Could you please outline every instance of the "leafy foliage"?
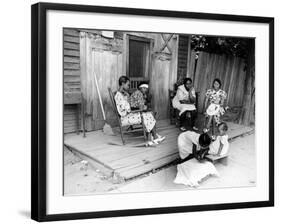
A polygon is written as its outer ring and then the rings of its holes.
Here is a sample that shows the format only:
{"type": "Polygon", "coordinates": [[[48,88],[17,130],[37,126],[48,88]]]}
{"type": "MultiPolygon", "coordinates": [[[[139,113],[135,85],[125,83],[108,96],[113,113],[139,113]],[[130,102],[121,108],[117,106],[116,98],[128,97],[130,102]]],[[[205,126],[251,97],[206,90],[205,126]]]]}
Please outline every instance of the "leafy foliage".
{"type": "Polygon", "coordinates": [[[222,54],[230,55],[235,56],[241,57],[245,59],[248,57],[249,47],[249,43],[250,39],[248,38],[223,37],[208,36],[196,35],[192,35],[191,40],[191,48],[197,52],[199,51],[203,51],[211,53],[222,54]]]}

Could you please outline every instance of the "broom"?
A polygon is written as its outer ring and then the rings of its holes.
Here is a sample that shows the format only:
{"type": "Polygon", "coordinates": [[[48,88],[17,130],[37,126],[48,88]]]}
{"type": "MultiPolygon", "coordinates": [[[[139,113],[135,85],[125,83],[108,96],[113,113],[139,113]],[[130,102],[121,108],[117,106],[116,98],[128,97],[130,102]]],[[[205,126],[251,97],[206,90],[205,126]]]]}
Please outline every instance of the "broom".
{"type": "Polygon", "coordinates": [[[101,97],[99,88],[95,72],[93,72],[96,86],[99,100],[102,112],[103,118],[105,122],[103,129],[103,132],[108,135],[114,135],[113,131],[110,125],[106,123],[106,118],[104,109],[101,97]]]}

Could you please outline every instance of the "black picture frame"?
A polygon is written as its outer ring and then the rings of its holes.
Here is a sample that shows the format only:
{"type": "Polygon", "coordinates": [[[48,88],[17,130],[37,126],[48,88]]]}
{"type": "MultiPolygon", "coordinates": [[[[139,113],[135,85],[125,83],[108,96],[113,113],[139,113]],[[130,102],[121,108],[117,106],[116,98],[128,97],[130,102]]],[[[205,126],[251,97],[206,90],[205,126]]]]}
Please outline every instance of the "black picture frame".
{"type": "Polygon", "coordinates": [[[31,167],[31,218],[38,221],[72,220],[77,219],[142,215],[168,213],[173,213],[199,211],[246,208],[263,207],[274,206],[274,18],[268,17],[262,17],[218,14],[188,12],[178,11],[168,11],[144,9],[109,7],[67,4],[43,3],[32,4],[31,17],[31,24],[32,28],[31,33],[31,62],[31,87],[32,104],[31,111],[32,142],[31,167]],[[46,40],[47,34],[46,28],[47,24],[46,17],[47,10],[60,10],[72,12],[103,13],[131,15],[160,17],[200,19],[222,21],[247,22],[269,24],[269,108],[269,200],[263,201],[206,205],[167,207],[158,208],[122,210],[61,214],[47,214],[46,209],[47,202],[46,198],[47,186],[46,178],[47,174],[46,165],[46,146],[47,142],[46,133],[47,124],[46,85],[46,40]]]}

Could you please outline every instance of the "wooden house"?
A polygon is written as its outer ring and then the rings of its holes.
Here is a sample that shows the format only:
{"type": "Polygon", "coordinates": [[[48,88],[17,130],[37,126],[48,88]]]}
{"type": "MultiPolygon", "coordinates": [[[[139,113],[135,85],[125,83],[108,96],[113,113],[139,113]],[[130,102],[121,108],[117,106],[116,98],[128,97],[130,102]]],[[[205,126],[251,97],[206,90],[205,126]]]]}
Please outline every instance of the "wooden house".
{"type": "MultiPolygon", "coordinates": [[[[79,156],[87,160],[94,166],[110,177],[114,177],[118,181],[123,181],[159,168],[172,162],[178,158],[177,137],[179,133],[179,129],[169,123],[171,98],[169,92],[177,81],[185,77],[191,77],[194,82],[195,89],[199,92],[198,111],[203,112],[204,97],[207,89],[211,87],[214,78],[220,78],[223,83],[222,87],[228,94],[226,104],[233,108],[238,108],[238,114],[228,112],[232,118],[236,115],[235,122],[249,125],[249,121],[254,121],[254,69],[245,70],[245,61],[241,58],[202,52],[195,52],[191,50],[190,39],[188,35],[154,33],[121,32],[64,28],[63,33],[64,47],[63,51],[64,71],[64,131],[65,135],[64,144],[79,156]],[[105,122],[103,118],[94,76],[96,76],[104,108],[107,122],[113,127],[117,126],[117,121],[108,92],[109,86],[114,92],[118,87],[118,78],[123,75],[130,77],[130,85],[132,89],[137,88],[138,83],[142,81],[148,81],[152,98],[153,110],[157,112],[157,130],[162,135],[166,136],[165,142],[154,148],[149,150],[145,147],[135,147],[136,143],[123,145],[119,135],[108,136],[101,132],[105,122]],[[72,132],[84,127],[88,132],[85,138],[72,132]]],[[[251,128],[232,123],[230,136],[234,138],[241,134],[253,131],[251,128]]],[[[140,139],[141,145],[144,139],[140,139]]]]}
{"type": "MultiPolygon", "coordinates": [[[[139,82],[144,81],[148,81],[150,86],[150,92],[153,97],[154,110],[158,112],[158,119],[168,119],[169,115],[169,89],[173,88],[173,84],[177,81],[178,49],[179,36],[175,34],[142,33],[124,32],[115,32],[91,30],[68,29],[64,29],[64,82],[65,92],[70,93],[81,91],[85,100],[85,127],[87,131],[100,130],[104,124],[94,79],[94,72],[96,75],[106,113],[107,121],[113,126],[117,123],[109,97],[107,89],[109,87],[113,90],[117,90],[119,77],[125,75],[129,77],[131,81],[131,88],[136,88],[139,82]]],[[[76,123],[76,107],[69,102],[64,109],[64,129],[66,133],[75,131],[76,123]]]]}
{"type": "Polygon", "coordinates": [[[211,87],[212,79],[220,78],[223,84],[222,88],[228,93],[227,104],[231,108],[236,109],[235,120],[241,124],[247,124],[254,123],[254,75],[247,75],[244,59],[236,57],[202,52],[197,53],[191,50],[190,43],[190,36],[186,35],[173,34],[106,31],[65,28],[63,32],[64,44],[63,56],[64,64],[64,89],[65,93],[64,120],[64,133],[74,132],[79,127],[83,126],[75,102],[79,102],[76,96],[82,93],[85,103],[85,130],[90,131],[98,130],[103,127],[104,123],[94,80],[94,72],[97,78],[107,119],[110,125],[115,126],[117,121],[114,115],[107,88],[109,87],[113,90],[117,90],[119,76],[126,75],[131,79],[131,88],[135,89],[140,81],[148,81],[150,85],[150,91],[153,97],[154,110],[158,113],[157,120],[169,119],[169,89],[173,89],[174,83],[184,77],[191,77],[194,81],[195,88],[199,93],[199,112],[203,111],[204,99],[206,90],[211,87]]]}

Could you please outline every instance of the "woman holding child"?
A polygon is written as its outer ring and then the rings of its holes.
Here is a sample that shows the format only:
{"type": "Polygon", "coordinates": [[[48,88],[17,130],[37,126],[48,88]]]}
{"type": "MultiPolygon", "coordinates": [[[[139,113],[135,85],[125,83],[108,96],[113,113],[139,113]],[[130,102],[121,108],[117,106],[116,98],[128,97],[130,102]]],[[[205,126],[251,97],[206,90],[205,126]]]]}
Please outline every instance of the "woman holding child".
{"type": "Polygon", "coordinates": [[[121,122],[122,126],[128,126],[137,124],[141,124],[143,119],[143,125],[144,123],[145,130],[148,134],[148,138],[149,140],[147,143],[148,146],[152,146],[158,144],[164,140],[165,138],[156,133],[156,127],[155,129],[156,121],[152,112],[148,112],[144,106],[144,104],[141,104],[143,108],[139,108],[139,110],[135,111],[132,110],[130,104],[131,100],[130,96],[128,92],[130,86],[130,82],[129,78],[125,76],[121,76],[119,79],[119,89],[116,94],[114,98],[115,98],[115,100],[118,112],[121,118],[121,122]]]}

